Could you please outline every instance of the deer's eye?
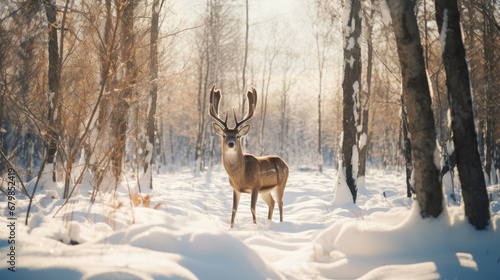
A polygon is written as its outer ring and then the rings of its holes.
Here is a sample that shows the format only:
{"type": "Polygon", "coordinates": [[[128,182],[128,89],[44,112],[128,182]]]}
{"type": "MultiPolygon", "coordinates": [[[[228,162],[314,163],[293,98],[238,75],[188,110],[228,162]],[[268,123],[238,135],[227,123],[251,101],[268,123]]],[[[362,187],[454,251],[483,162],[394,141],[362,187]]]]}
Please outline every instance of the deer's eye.
{"type": "Polygon", "coordinates": [[[223,135],[223,138],[226,138],[226,135],[223,135]]]}

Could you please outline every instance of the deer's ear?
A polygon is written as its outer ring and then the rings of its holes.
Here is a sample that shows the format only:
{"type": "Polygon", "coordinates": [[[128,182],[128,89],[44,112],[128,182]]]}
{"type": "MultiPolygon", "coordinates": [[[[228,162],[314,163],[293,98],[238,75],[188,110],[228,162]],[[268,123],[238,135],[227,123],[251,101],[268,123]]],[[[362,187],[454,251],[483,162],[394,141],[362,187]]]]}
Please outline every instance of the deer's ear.
{"type": "Polygon", "coordinates": [[[238,137],[242,137],[246,135],[249,131],[250,127],[250,125],[246,125],[244,126],[239,130],[237,135],[238,137]]]}
{"type": "Polygon", "coordinates": [[[216,134],[222,137],[224,134],[224,128],[221,127],[218,123],[214,122],[213,125],[214,131],[215,129],[216,134]]]}

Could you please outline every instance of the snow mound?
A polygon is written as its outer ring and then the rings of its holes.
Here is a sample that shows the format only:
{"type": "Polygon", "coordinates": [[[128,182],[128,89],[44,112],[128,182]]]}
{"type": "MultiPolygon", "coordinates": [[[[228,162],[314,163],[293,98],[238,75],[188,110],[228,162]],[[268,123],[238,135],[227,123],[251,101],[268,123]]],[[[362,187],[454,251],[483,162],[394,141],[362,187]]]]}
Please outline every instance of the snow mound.
{"type": "MultiPolygon", "coordinates": [[[[82,279],[87,280],[110,279],[302,279],[497,279],[500,274],[500,186],[488,186],[492,212],[492,226],[486,231],[476,231],[466,220],[462,201],[450,201],[451,177],[443,181],[448,198],[446,210],[439,219],[421,219],[417,203],[406,197],[405,174],[388,170],[368,170],[364,187],[359,189],[356,204],[352,203],[347,185],[336,189],[337,171],[325,167],[323,174],[314,170],[302,171],[298,168],[291,171],[284,197],[284,221],[280,223],[276,208],[273,221],[267,219],[268,207],[261,198],[257,203],[257,223],[253,224],[250,209],[250,195],[242,195],[234,229],[229,226],[232,204],[232,190],[222,166],[215,166],[212,172],[193,177],[192,170],[154,176],[154,189],[145,190],[151,204],[134,204],[130,201],[127,181],[121,182],[115,195],[104,193],[98,196],[94,204],[90,204],[91,185],[82,185],[67,204],[62,208],[64,201],[54,190],[42,190],[35,195],[28,225],[24,225],[24,217],[30,200],[22,196],[16,197],[16,273],[8,271],[7,253],[0,254],[0,279],[82,279]]],[[[9,252],[7,208],[8,200],[0,195],[0,208],[5,210],[0,218],[0,247],[2,252],[9,252]]],[[[138,187],[131,184],[129,188],[134,190],[138,187]]]]}
{"type": "MultiPolygon", "coordinates": [[[[142,279],[273,279],[285,279],[282,275],[264,262],[254,250],[228,234],[205,222],[196,220],[190,221],[151,209],[137,209],[136,218],[141,220],[147,216],[162,216],[164,218],[152,217],[153,221],[162,221],[168,223],[132,225],[101,238],[74,246],[66,245],[73,239],[85,241],[78,222],[72,221],[67,225],[73,230],[67,230],[57,224],[55,219],[38,214],[31,218],[28,227],[19,225],[18,234],[23,241],[16,249],[22,260],[22,266],[16,270],[15,279],[142,279]],[[46,258],[50,257],[51,261],[47,263],[46,258]]],[[[1,268],[0,273],[1,278],[11,276],[6,268],[1,268]]],[[[5,255],[0,258],[5,264],[5,255]]]]}
{"type": "Polygon", "coordinates": [[[401,275],[405,275],[405,279],[452,279],[459,275],[465,279],[495,279],[500,271],[500,234],[492,229],[499,226],[494,224],[490,230],[484,231],[477,231],[464,219],[462,213],[456,212],[451,215],[446,212],[436,219],[422,219],[418,205],[414,203],[410,213],[405,220],[398,225],[393,226],[359,220],[334,223],[328,228],[318,234],[314,242],[319,261],[324,264],[321,269],[323,273],[333,278],[356,277],[363,279],[400,279],[401,275]]]}

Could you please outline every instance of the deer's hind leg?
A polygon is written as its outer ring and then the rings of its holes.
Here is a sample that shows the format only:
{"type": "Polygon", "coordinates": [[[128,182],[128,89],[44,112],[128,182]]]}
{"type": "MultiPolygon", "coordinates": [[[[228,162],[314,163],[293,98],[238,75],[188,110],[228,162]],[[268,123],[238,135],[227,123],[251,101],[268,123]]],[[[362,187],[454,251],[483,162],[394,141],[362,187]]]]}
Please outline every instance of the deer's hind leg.
{"type": "Polygon", "coordinates": [[[279,185],[276,189],[275,194],[278,205],[280,216],[280,222],[284,221],[283,220],[283,201],[282,201],[284,190],[284,186],[280,188],[280,186],[279,185]]]}
{"type": "Polygon", "coordinates": [[[251,193],[251,211],[253,219],[253,223],[256,224],[256,209],[255,211],[258,195],[258,191],[257,189],[253,189],[251,193]]]}
{"type": "Polygon", "coordinates": [[[283,175],[278,182],[278,184],[276,188],[275,189],[275,193],[276,201],[277,201],[280,214],[280,222],[284,221],[283,220],[283,196],[287,181],[288,173],[288,168],[286,168],[283,173],[285,173],[283,175]]]}
{"type": "Polygon", "coordinates": [[[265,201],[269,208],[268,217],[269,220],[272,220],[273,213],[275,204],[275,202],[271,194],[271,192],[265,192],[267,193],[262,193],[260,194],[262,199],[265,201]]]}

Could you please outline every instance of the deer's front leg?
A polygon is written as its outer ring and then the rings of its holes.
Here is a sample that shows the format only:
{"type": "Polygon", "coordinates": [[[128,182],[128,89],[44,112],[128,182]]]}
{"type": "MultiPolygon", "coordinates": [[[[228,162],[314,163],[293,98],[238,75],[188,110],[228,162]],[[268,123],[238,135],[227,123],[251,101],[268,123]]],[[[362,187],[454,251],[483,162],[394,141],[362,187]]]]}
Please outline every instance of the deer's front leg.
{"type": "Polygon", "coordinates": [[[233,228],[233,226],[239,202],[241,193],[235,190],[233,190],[233,205],[232,212],[231,223],[230,227],[233,228]]]}
{"type": "Polygon", "coordinates": [[[256,211],[255,213],[256,204],[258,196],[258,189],[253,189],[251,195],[251,211],[253,218],[253,223],[256,224],[256,211]]]}

